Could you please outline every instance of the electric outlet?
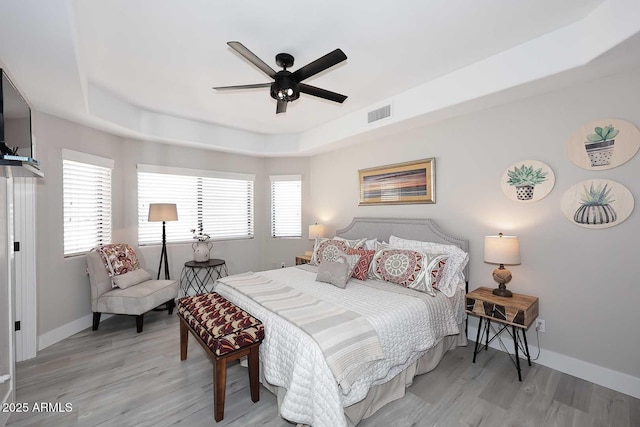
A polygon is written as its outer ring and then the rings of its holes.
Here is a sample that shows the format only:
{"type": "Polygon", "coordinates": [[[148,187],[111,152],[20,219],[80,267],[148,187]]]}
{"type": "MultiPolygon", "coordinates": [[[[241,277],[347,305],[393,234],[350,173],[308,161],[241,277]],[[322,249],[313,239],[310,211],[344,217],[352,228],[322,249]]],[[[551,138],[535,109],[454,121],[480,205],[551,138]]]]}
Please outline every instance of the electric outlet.
{"type": "Polygon", "coordinates": [[[546,327],[545,320],[541,319],[537,319],[536,322],[536,330],[540,332],[545,332],[546,327]]]}
{"type": "Polygon", "coordinates": [[[281,262],[281,268],[285,268],[285,262],[283,262],[285,261],[281,262]]]}

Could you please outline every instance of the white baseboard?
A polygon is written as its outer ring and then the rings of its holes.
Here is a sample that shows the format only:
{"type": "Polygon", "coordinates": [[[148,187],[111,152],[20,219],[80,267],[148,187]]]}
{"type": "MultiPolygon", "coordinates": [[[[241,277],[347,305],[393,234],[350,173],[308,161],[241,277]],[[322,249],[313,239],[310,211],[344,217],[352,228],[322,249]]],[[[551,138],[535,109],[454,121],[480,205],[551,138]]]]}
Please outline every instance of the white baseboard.
{"type": "MultiPolygon", "coordinates": [[[[541,349],[539,358],[534,362],[539,364],[608,388],[628,395],[636,398],[640,398],[640,378],[616,371],[568,356],[548,350],[541,349]]],[[[527,337],[531,356],[535,357],[538,353],[538,347],[534,346],[531,340],[535,340],[535,329],[530,329],[527,337]]],[[[502,340],[507,350],[513,354],[514,350],[513,340],[505,333],[502,340]]],[[[468,339],[475,341],[477,332],[477,326],[469,324],[468,329],[468,339]]],[[[498,350],[503,351],[499,343],[496,338],[489,346],[498,350]]],[[[481,352],[477,357],[482,357],[481,352]]]]}
{"type": "MultiPolygon", "coordinates": [[[[42,350],[89,327],[91,327],[93,323],[93,314],[91,314],[75,320],[46,333],[43,334],[38,337],[38,351],[42,350]]],[[[108,319],[114,315],[108,314],[102,314],[101,318],[101,322],[108,319]]]]}

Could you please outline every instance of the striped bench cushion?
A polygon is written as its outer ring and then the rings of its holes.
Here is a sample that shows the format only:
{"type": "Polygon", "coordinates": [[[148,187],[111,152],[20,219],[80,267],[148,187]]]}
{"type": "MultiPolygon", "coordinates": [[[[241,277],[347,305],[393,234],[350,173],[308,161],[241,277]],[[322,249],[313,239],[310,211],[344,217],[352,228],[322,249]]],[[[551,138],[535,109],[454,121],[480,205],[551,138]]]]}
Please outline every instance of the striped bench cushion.
{"type": "Polygon", "coordinates": [[[200,337],[216,356],[220,356],[262,341],[264,337],[264,327],[260,321],[214,292],[208,294],[192,296],[183,298],[178,301],[178,313],[200,337]]]}

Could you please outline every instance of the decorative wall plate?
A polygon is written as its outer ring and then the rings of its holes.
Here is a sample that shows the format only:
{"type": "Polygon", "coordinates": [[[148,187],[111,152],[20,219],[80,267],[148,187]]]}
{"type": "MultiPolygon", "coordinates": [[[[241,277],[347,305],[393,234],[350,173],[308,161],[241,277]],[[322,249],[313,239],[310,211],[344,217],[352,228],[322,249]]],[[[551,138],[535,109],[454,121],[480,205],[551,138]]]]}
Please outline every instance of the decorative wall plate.
{"type": "Polygon", "coordinates": [[[640,147],[640,130],[633,124],[624,120],[612,119],[603,119],[583,125],[570,138],[567,145],[568,156],[575,165],[588,170],[604,170],[614,168],[630,160],[636,153],[640,147]]]}
{"type": "Polygon", "coordinates": [[[536,160],[524,160],[512,164],[504,173],[501,179],[501,183],[502,189],[506,196],[513,200],[521,202],[534,202],[543,198],[550,193],[554,186],[555,182],[555,177],[551,168],[544,163],[536,160]]]}
{"type": "Polygon", "coordinates": [[[629,217],[634,207],[633,194],[623,185],[614,181],[602,179],[584,180],[568,189],[564,195],[561,204],[561,208],[568,220],[577,225],[587,228],[605,228],[612,227],[621,223],[629,217]]]}

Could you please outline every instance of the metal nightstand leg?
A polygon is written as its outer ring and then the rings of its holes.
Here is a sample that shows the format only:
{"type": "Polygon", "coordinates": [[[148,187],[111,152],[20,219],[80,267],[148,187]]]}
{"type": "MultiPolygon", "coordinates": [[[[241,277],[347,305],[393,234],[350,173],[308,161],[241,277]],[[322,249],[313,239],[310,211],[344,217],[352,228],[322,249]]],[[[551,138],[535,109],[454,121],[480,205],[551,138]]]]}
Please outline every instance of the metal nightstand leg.
{"type": "Polygon", "coordinates": [[[515,358],[519,381],[521,382],[522,381],[520,364],[519,356],[518,333],[519,328],[512,326],[513,334],[513,338],[515,350],[515,358]]]}

